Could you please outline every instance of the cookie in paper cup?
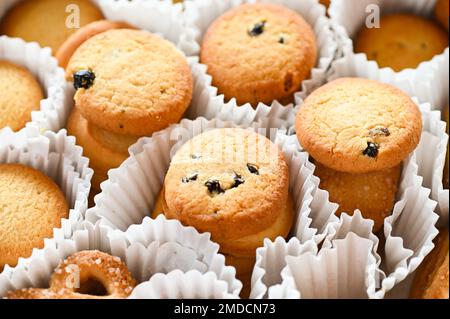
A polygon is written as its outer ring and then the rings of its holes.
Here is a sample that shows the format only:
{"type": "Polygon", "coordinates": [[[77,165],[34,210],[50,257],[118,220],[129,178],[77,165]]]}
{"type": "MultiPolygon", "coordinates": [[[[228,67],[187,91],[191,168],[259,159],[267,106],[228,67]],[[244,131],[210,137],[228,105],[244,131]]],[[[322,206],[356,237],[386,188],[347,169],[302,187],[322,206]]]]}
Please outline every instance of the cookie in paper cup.
{"type": "MultiPolygon", "coordinates": [[[[430,28],[420,36],[426,39],[435,42],[430,42],[421,47],[415,55],[419,57],[424,52],[430,50],[425,56],[423,61],[417,61],[417,67],[407,68],[397,72],[389,67],[382,69],[402,78],[413,77],[418,76],[418,67],[423,68],[429,68],[429,62],[433,57],[430,49],[436,45],[435,56],[442,55],[443,51],[448,45],[448,39],[446,44],[445,42],[447,37],[444,30],[436,23],[432,23],[420,20],[412,22],[408,20],[420,18],[408,18],[404,15],[399,17],[401,21],[396,22],[392,17],[388,20],[379,20],[379,15],[403,13],[410,14],[432,20],[434,19],[433,13],[436,1],[418,0],[419,1],[397,0],[365,0],[361,1],[357,0],[337,0],[332,2],[329,11],[330,18],[332,22],[333,28],[336,32],[339,46],[339,50],[344,56],[354,54],[359,43],[354,43],[362,25],[367,22],[371,25],[367,30],[377,30],[379,22],[387,24],[392,29],[392,33],[408,42],[408,37],[414,38],[419,36],[410,28],[419,24],[425,24],[420,29],[430,28]],[[411,30],[409,35],[402,30],[411,30]],[[430,36],[431,33],[436,34],[435,38],[430,36]],[[396,28],[402,31],[395,31],[396,28]],[[418,63],[423,62],[423,66],[418,63]]],[[[361,39],[367,41],[365,50],[370,53],[370,57],[375,56],[376,59],[381,59],[380,54],[376,55],[376,52],[382,44],[381,36],[378,38],[367,38],[376,36],[372,34],[361,35],[361,39]]],[[[397,45],[397,40],[390,41],[386,38],[385,48],[382,52],[389,52],[391,55],[395,47],[389,47],[393,43],[397,45]]],[[[402,59],[396,62],[403,63],[408,60],[403,53],[399,53],[402,59]]],[[[400,41],[397,48],[403,49],[400,41]]],[[[364,52],[363,55],[367,56],[364,52]]]]}
{"type": "MultiPolygon", "coordinates": [[[[153,221],[147,218],[142,225],[137,225],[126,233],[120,232],[111,233],[111,230],[99,224],[94,225],[87,223],[82,227],[74,231],[71,238],[53,239],[47,240],[43,249],[35,250],[29,258],[23,260],[17,267],[8,269],[0,275],[0,297],[11,291],[27,288],[47,288],[52,273],[61,261],[77,252],[89,250],[98,250],[119,258],[124,262],[135,280],[140,283],[150,280],[156,273],[165,274],[178,269],[196,271],[202,274],[208,273],[208,266],[203,261],[211,259],[211,267],[222,271],[213,275],[220,279],[220,287],[226,286],[226,296],[236,296],[241,288],[241,283],[234,278],[234,268],[224,266],[223,256],[214,253],[218,250],[217,245],[209,241],[209,235],[199,235],[194,229],[184,227],[161,218],[153,221]],[[145,234],[150,241],[144,242],[129,240],[134,235],[130,233],[136,233],[137,238],[141,234],[145,234]],[[185,239],[188,243],[195,242],[199,247],[193,248],[180,242],[185,239]],[[160,236],[159,231],[168,232],[169,234],[164,242],[164,235],[160,236]]],[[[155,293],[161,293],[157,289],[155,293]]],[[[205,285],[200,283],[200,287],[205,285]]]]}
{"type": "Polygon", "coordinates": [[[130,299],[234,299],[238,296],[228,293],[228,283],[224,281],[218,280],[215,274],[211,272],[204,274],[194,270],[184,273],[178,270],[165,274],[157,274],[148,281],[139,285],[134,289],[130,299]]]}
{"type": "MultiPolygon", "coordinates": [[[[64,92],[65,86],[64,71],[58,67],[56,59],[51,56],[51,51],[47,48],[42,48],[36,43],[29,43],[17,38],[11,38],[4,36],[0,36],[0,61],[4,61],[24,68],[30,72],[39,83],[42,89],[43,99],[39,101],[29,110],[28,114],[21,114],[20,118],[29,118],[25,126],[30,124],[37,113],[47,110],[64,110],[64,92]]],[[[12,129],[19,130],[22,128],[17,127],[12,129]]]]}
{"type": "MultiPolygon", "coordinates": [[[[285,6],[300,14],[311,25],[314,30],[318,48],[318,57],[314,68],[312,69],[310,78],[302,82],[302,88],[295,95],[295,103],[298,103],[306,94],[322,84],[324,80],[329,67],[334,57],[337,46],[334,40],[334,36],[330,28],[329,20],[325,15],[325,8],[314,0],[297,2],[299,1],[279,0],[281,1],[261,1],[264,3],[276,4],[285,6]]],[[[253,3],[256,1],[219,1],[216,0],[212,1],[194,1],[185,3],[186,9],[186,17],[188,25],[194,27],[197,31],[196,38],[199,44],[201,43],[206,32],[210,25],[220,16],[226,12],[242,4],[249,3],[253,3]]],[[[286,108],[290,111],[290,115],[286,119],[285,127],[289,127],[294,122],[292,105],[287,105],[286,101],[279,102],[275,101],[268,105],[259,103],[254,110],[250,104],[237,103],[236,98],[230,97],[228,102],[223,95],[218,95],[218,89],[211,84],[214,82],[209,73],[206,78],[208,85],[203,94],[204,98],[208,100],[207,108],[216,108],[219,117],[223,120],[229,120],[227,114],[238,112],[239,108],[245,108],[247,112],[261,114],[270,112],[270,107],[286,108]]],[[[194,104],[198,105],[196,97],[194,97],[194,104]]]]}
{"type": "MultiPolygon", "coordinates": [[[[68,137],[65,131],[61,131],[58,133],[47,132],[42,136],[34,128],[27,128],[15,134],[10,129],[6,129],[0,132],[0,163],[5,164],[20,164],[27,167],[35,169],[53,180],[60,190],[65,198],[68,207],[67,218],[62,219],[57,227],[53,228],[52,235],[63,238],[70,236],[71,232],[84,220],[84,215],[87,208],[87,200],[90,189],[90,182],[92,175],[92,171],[88,166],[88,159],[82,156],[82,150],[78,145],[76,147],[74,138],[68,137]]],[[[42,237],[42,243],[37,248],[43,247],[46,239],[42,237]]],[[[17,264],[21,265],[24,259],[19,257],[17,264]]],[[[9,272],[10,267],[6,265],[3,272],[9,272]]],[[[25,258],[29,256],[21,256],[25,258]]]]}

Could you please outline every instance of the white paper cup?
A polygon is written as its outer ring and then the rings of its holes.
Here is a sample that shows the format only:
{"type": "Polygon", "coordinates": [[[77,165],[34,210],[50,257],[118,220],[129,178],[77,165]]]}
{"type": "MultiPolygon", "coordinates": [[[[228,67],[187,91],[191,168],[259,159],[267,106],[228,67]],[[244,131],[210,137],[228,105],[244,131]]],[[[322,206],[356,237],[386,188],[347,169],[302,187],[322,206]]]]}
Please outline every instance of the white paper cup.
{"type": "MultiPolygon", "coordinates": [[[[30,115],[30,121],[26,125],[30,124],[37,113],[47,110],[63,110],[64,102],[64,90],[65,86],[64,71],[58,66],[55,58],[51,56],[51,50],[48,48],[42,48],[36,43],[27,43],[21,39],[15,38],[10,38],[6,36],[0,36],[0,60],[4,60],[22,66],[31,72],[38,81],[43,89],[44,97],[36,107],[39,107],[39,111],[33,111],[30,115]]],[[[1,13],[3,4],[0,4],[0,17],[1,13]]],[[[0,130],[4,129],[0,127],[0,130]]]]}
{"type": "MultiPolygon", "coordinates": [[[[350,54],[354,54],[353,40],[365,22],[367,17],[372,11],[374,7],[380,8],[381,15],[399,12],[404,12],[422,16],[426,18],[432,18],[434,6],[437,0],[417,0],[413,1],[409,0],[332,0],[329,10],[330,18],[338,40],[339,52],[345,56],[350,54]]],[[[383,68],[382,70],[393,74],[401,78],[420,78],[419,70],[430,69],[430,61],[424,61],[418,68],[412,69],[406,69],[399,72],[395,72],[390,68],[383,68]]],[[[371,61],[375,63],[377,68],[379,68],[377,62],[371,61]]]]}
{"type": "Polygon", "coordinates": [[[167,274],[157,274],[148,281],[139,285],[134,289],[130,299],[235,299],[239,297],[229,293],[228,283],[218,279],[215,273],[211,272],[203,274],[195,270],[192,270],[185,273],[179,270],[176,270],[167,274]]]}
{"type": "MultiPolygon", "coordinates": [[[[325,14],[325,7],[319,4],[317,0],[305,0],[301,1],[293,0],[263,0],[260,2],[267,2],[281,4],[301,14],[312,27],[316,34],[319,50],[319,56],[315,68],[312,70],[310,79],[303,81],[301,92],[295,93],[295,101],[297,105],[305,96],[324,83],[329,67],[335,56],[337,48],[334,34],[331,29],[329,20],[325,14]]],[[[194,95],[194,104],[199,105],[207,105],[207,108],[214,108],[218,110],[214,112],[221,120],[230,120],[241,112],[240,108],[245,108],[244,112],[249,114],[258,121],[264,119],[264,115],[271,113],[273,115],[281,113],[284,120],[283,127],[285,128],[293,125],[295,118],[295,113],[293,105],[282,105],[275,101],[270,105],[266,105],[260,102],[255,110],[248,104],[242,105],[238,105],[234,98],[229,101],[225,101],[224,96],[218,94],[217,88],[212,86],[212,78],[207,74],[205,80],[207,86],[201,95],[201,101],[194,95]],[[276,108],[276,110],[271,110],[271,108],[276,108]]],[[[256,0],[197,0],[185,2],[187,24],[196,30],[196,38],[199,48],[203,37],[209,26],[213,21],[230,9],[244,3],[248,2],[252,3],[256,0]]],[[[199,50],[195,53],[199,54],[199,50]]]]}
{"type": "MultiPolygon", "coordinates": [[[[54,229],[54,236],[61,238],[70,237],[73,229],[77,228],[82,223],[87,207],[90,188],[90,181],[94,172],[88,166],[88,159],[82,156],[82,149],[75,145],[75,141],[73,137],[68,137],[64,130],[57,133],[47,132],[42,136],[34,128],[27,128],[17,133],[13,133],[10,129],[5,129],[0,132],[0,163],[17,163],[31,167],[40,171],[52,179],[60,188],[65,196],[70,211],[67,219],[62,219],[61,228],[54,229]]],[[[4,272],[7,273],[10,271],[10,267],[5,265],[4,272]]],[[[20,265],[24,262],[24,258],[19,258],[18,265],[20,265]]]]}
{"type": "MultiPolygon", "coordinates": [[[[125,263],[137,282],[141,283],[153,278],[156,273],[166,274],[178,269],[189,270],[194,270],[209,277],[214,274],[216,281],[200,282],[190,281],[191,289],[206,289],[210,291],[220,291],[224,287],[228,288],[224,292],[226,297],[237,297],[243,284],[235,279],[234,268],[224,266],[224,256],[217,254],[218,245],[211,242],[208,235],[201,235],[193,229],[184,227],[179,223],[172,221],[167,221],[163,216],[155,220],[146,219],[143,223],[126,232],[113,232],[109,229],[99,224],[94,225],[87,223],[81,228],[73,232],[71,238],[53,239],[46,241],[44,249],[34,250],[31,257],[23,260],[17,267],[5,270],[0,276],[0,297],[5,295],[9,291],[25,288],[47,288],[51,275],[60,262],[76,252],[87,250],[98,250],[121,258],[125,263]],[[148,240],[142,241],[138,239],[141,234],[148,240]]],[[[152,297],[140,289],[138,298],[152,297]]],[[[164,291],[155,289],[153,293],[164,293],[164,291]]],[[[177,285],[178,281],[171,284],[177,285]]]]}

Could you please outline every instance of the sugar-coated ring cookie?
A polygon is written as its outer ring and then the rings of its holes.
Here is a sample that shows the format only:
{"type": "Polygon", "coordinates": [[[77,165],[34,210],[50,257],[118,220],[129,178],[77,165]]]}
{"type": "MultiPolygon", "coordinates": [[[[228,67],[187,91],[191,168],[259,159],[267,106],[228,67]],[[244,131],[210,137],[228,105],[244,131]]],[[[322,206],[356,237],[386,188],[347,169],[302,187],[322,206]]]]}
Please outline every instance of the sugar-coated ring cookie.
{"type": "Polygon", "coordinates": [[[422,62],[430,60],[436,55],[442,53],[448,45],[448,34],[432,21],[429,21],[424,18],[410,14],[393,14],[381,17],[380,22],[380,28],[369,28],[363,27],[357,36],[355,42],[355,51],[365,53],[369,59],[377,61],[380,67],[390,67],[395,71],[400,71],[407,68],[415,68],[422,62]]]}
{"type": "Polygon", "coordinates": [[[0,35],[6,35],[21,38],[28,42],[38,42],[41,47],[50,47],[55,53],[64,41],[79,28],[93,21],[103,19],[103,15],[99,8],[90,0],[24,0],[12,7],[6,14],[1,21],[0,26],[0,35]]]}
{"type": "Polygon", "coordinates": [[[421,114],[416,104],[404,93],[395,87],[375,81],[361,78],[341,78],[324,85],[312,93],[305,101],[298,111],[296,121],[296,132],[301,145],[318,162],[334,170],[351,173],[365,173],[394,167],[400,164],[418,145],[422,131],[422,123],[421,114]]]}
{"type": "Polygon", "coordinates": [[[116,29],[97,34],[80,45],[72,56],[66,69],[67,80],[73,81],[77,91],[75,95],[75,103],[84,118],[98,127],[113,133],[140,136],[149,135],[179,121],[189,105],[192,97],[193,89],[193,80],[187,60],[184,56],[172,43],[145,31],[126,29],[116,29]]]}
{"type": "Polygon", "coordinates": [[[449,0],[437,0],[434,11],[434,15],[436,19],[441,25],[443,27],[447,30],[448,33],[449,29],[449,0]]]}
{"type": "Polygon", "coordinates": [[[5,298],[12,299],[120,299],[127,298],[131,293],[136,284],[136,282],[125,264],[117,257],[95,250],[77,252],[60,263],[51,276],[49,289],[25,289],[9,293],[5,298]]]}
{"type": "Polygon", "coordinates": [[[55,57],[57,58],[58,64],[65,69],[70,59],[79,46],[90,38],[105,31],[113,29],[133,29],[133,27],[127,23],[123,22],[119,22],[106,20],[99,20],[88,24],[83,27],[79,29],[68,38],[60,47],[56,53],[55,57]]]}
{"type": "Polygon", "coordinates": [[[293,208],[288,198],[289,175],[288,167],[283,154],[276,145],[266,138],[249,130],[227,128],[211,130],[195,137],[183,145],[173,158],[165,179],[163,200],[164,214],[169,218],[180,220],[184,224],[194,227],[201,232],[211,232],[213,240],[220,244],[221,252],[243,257],[252,256],[256,248],[262,246],[264,238],[274,238],[288,234],[292,224],[293,208]]]}
{"type": "Polygon", "coordinates": [[[0,270],[6,265],[15,266],[19,257],[30,257],[33,248],[43,248],[44,239],[53,237],[53,229],[61,226],[61,220],[68,217],[69,209],[64,195],[56,184],[48,177],[39,171],[21,164],[0,164],[0,270]]]}
{"type": "Polygon", "coordinates": [[[37,111],[40,107],[40,102],[44,97],[43,91],[37,79],[25,68],[7,61],[0,60],[0,130],[8,125],[13,131],[17,131],[25,127],[25,124],[31,120],[31,115],[32,111],[37,111]]]}
{"type": "Polygon", "coordinates": [[[410,294],[410,298],[415,299],[449,299],[449,233],[448,228],[440,230],[440,234],[435,238],[435,247],[428,256],[426,256],[424,260],[416,272],[413,282],[410,294]]]}
{"type": "Polygon", "coordinates": [[[219,93],[225,95],[226,101],[236,97],[238,104],[249,103],[256,107],[258,103],[262,102],[269,105],[275,100],[283,102],[292,102],[294,93],[300,90],[301,84],[304,79],[308,78],[317,58],[317,47],[314,32],[308,23],[294,11],[279,5],[258,3],[259,4],[244,4],[227,12],[212,23],[204,37],[201,48],[201,62],[208,66],[208,72],[212,77],[212,84],[218,88],[219,93]]]}
{"type": "Polygon", "coordinates": [[[382,229],[385,218],[391,214],[395,203],[396,195],[401,174],[402,166],[400,165],[396,167],[369,173],[361,174],[354,174],[335,171],[317,163],[314,175],[320,178],[320,183],[319,187],[329,192],[330,201],[340,204],[337,213],[338,217],[343,212],[352,215],[356,209],[359,209],[364,217],[374,221],[373,233],[377,233],[382,229]]]}
{"type": "Polygon", "coordinates": [[[107,179],[107,174],[110,169],[116,168],[122,164],[128,157],[128,148],[137,141],[137,137],[113,134],[103,130],[90,123],[82,117],[76,106],[69,117],[67,124],[67,129],[69,134],[76,137],[77,144],[83,147],[84,155],[90,159],[90,166],[94,171],[94,175],[92,179],[92,188],[95,193],[100,192],[100,184],[107,179]]]}

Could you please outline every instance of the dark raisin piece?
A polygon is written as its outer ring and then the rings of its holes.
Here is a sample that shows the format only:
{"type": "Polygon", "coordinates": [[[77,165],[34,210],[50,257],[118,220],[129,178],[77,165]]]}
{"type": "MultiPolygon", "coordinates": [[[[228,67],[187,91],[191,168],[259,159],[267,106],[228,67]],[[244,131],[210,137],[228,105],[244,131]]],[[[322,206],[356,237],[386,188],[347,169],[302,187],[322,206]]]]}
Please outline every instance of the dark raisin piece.
{"type": "Polygon", "coordinates": [[[236,188],[240,185],[245,183],[245,179],[240,175],[235,172],[233,173],[235,174],[233,178],[234,180],[234,186],[233,184],[232,188],[236,188]]]}
{"type": "Polygon", "coordinates": [[[221,188],[220,182],[217,180],[208,180],[205,184],[205,185],[208,189],[208,191],[212,194],[218,194],[226,192],[221,188]]]}
{"type": "Polygon", "coordinates": [[[285,43],[285,38],[282,36],[280,36],[278,42],[278,43],[283,44],[285,43]]]}
{"type": "Polygon", "coordinates": [[[255,25],[248,30],[248,35],[252,37],[258,36],[262,34],[264,31],[265,26],[266,22],[267,21],[262,21],[255,24],[255,25]]]}
{"type": "Polygon", "coordinates": [[[191,175],[186,177],[183,177],[182,180],[183,183],[188,183],[192,181],[196,181],[198,177],[198,173],[195,173],[191,175]]]}
{"type": "Polygon", "coordinates": [[[191,154],[191,159],[199,159],[203,156],[197,154],[191,154]]]}
{"type": "Polygon", "coordinates": [[[259,171],[257,166],[252,164],[247,164],[247,167],[250,172],[251,173],[257,175],[259,175],[259,171]]]}
{"type": "Polygon", "coordinates": [[[94,73],[90,70],[82,70],[77,72],[73,75],[74,87],[77,90],[81,88],[89,89],[93,84],[96,77],[94,73]]]}
{"type": "Polygon", "coordinates": [[[365,155],[373,158],[377,157],[379,150],[379,145],[375,143],[371,142],[368,142],[367,144],[367,148],[363,151],[363,155],[365,155]]]}
{"type": "Polygon", "coordinates": [[[379,127],[370,130],[370,134],[373,136],[379,135],[390,136],[390,132],[388,128],[383,127],[379,127]]]}

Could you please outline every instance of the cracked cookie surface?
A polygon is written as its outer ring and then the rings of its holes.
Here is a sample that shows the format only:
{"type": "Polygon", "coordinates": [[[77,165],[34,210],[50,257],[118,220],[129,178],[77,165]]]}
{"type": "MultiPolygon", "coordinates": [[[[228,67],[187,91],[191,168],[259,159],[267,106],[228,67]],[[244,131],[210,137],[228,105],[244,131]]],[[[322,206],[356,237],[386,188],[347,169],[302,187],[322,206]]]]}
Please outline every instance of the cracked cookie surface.
{"type": "Polygon", "coordinates": [[[113,29],[96,35],[85,42],[75,51],[68,64],[66,71],[67,80],[71,81],[82,73],[89,76],[89,80],[82,83],[75,83],[79,88],[75,95],[75,103],[83,117],[100,128],[118,134],[140,136],[149,135],[179,121],[190,103],[193,89],[193,80],[187,60],[181,52],[171,43],[158,36],[141,30],[121,29],[113,29]]]}
{"type": "Polygon", "coordinates": [[[296,125],[296,130],[300,143],[315,160],[332,169],[343,172],[354,173],[364,173],[391,168],[398,165],[415,149],[419,142],[422,130],[421,114],[416,104],[405,94],[395,87],[375,81],[359,78],[341,78],[325,85],[315,91],[307,98],[297,114],[296,125]]]}
{"type": "Polygon", "coordinates": [[[210,26],[204,37],[201,50],[201,62],[207,65],[209,73],[212,77],[213,85],[218,87],[219,93],[225,95],[226,101],[236,97],[238,104],[251,103],[255,108],[259,102],[269,105],[275,100],[285,103],[293,102],[293,94],[300,89],[302,81],[308,77],[316,62],[317,56],[317,46],[314,32],[308,23],[294,11],[279,5],[257,3],[259,4],[245,4],[231,10],[220,17],[210,26]]]}

